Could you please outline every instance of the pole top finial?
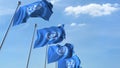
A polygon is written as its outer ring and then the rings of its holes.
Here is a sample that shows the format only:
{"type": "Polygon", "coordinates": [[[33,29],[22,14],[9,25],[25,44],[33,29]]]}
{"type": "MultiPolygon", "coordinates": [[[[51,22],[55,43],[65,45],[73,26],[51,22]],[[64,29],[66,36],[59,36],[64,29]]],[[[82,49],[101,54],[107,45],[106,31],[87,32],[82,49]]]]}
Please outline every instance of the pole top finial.
{"type": "Polygon", "coordinates": [[[18,1],[18,5],[21,5],[21,1],[18,1]]]}
{"type": "Polygon", "coordinates": [[[37,24],[35,24],[35,27],[37,27],[37,24]]]}

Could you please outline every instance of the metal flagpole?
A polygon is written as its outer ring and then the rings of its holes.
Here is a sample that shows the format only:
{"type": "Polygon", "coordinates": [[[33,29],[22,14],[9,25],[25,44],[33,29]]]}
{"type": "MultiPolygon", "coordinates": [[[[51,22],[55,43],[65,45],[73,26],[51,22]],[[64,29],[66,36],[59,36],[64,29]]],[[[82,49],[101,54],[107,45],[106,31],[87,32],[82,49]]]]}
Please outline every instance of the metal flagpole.
{"type": "Polygon", "coordinates": [[[48,54],[47,56],[48,52],[48,45],[46,46],[46,50],[45,59],[44,68],[46,68],[47,60],[47,58],[48,54]]]}
{"type": "Polygon", "coordinates": [[[58,68],[58,62],[55,63],[55,68],[58,68]]]}
{"type": "Polygon", "coordinates": [[[18,1],[18,4],[13,16],[10,23],[8,28],[6,32],[4,37],[0,46],[0,50],[1,50],[4,42],[7,36],[11,26],[12,26],[14,16],[17,11],[17,10],[21,4],[21,1],[18,1]]]}
{"type": "Polygon", "coordinates": [[[26,68],[28,68],[31,55],[33,45],[35,33],[37,26],[37,24],[35,24],[34,29],[32,40],[30,48],[29,54],[27,62],[26,68]]]}

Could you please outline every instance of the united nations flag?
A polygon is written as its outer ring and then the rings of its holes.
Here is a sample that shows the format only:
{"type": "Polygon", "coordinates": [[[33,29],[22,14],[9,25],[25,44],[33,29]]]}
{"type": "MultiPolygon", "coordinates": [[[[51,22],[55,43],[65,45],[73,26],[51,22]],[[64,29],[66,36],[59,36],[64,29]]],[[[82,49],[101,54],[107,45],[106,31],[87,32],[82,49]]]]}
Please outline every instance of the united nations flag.
{"type": "Polygon", "coordinates": [[[64,46],[62,46],[58,44],[57,45],[51,46],[49,46],[48,51],[48,63],[56,62],[57,61],[62,58],[67,50],[68,49],[64,46]]]}
{"type": "Polygon", "coordinates": [[[63,59],[59,60],[58,63],[58,68],[83,68],[80,66],[81,62],[78,56],[77,55],[73,55],[71,58],[63,59]]]}
{"type": "Polygon", "coordinates": [[[22,23],[25,23],[29,17],[39,17],[43,18],[43,19],[48,21],[53,12],[52,10],[53,6],[51,3],[46,0],[41,0],[43,1],[39,1],[23,6],[21,6],[15,14],[14,18],[13,19],[13,26],[18,25],[22,23]]]}
{"type": "Polygon", "coordinates": [[[71,44],[67,43],[63,46],[62,46],[58,44],[54,46],[49,46],[48,53],[48,63],[56,62],[57,61],[61,59],[71,58],[70,57],[72,56],[73,52],[73,46],[71,44]]]}
{"type": "Polygon", "coordinates": [[[37,40],[35,42],[34,48],[41,47],[42,47],[49,44],[54,44],[59,43],[63,41],[64,38],[65,40],[65,35],[64,26],[62,25],[60,26],[54,26],[47,28],[45,28],[37,30],[37,40]]]}

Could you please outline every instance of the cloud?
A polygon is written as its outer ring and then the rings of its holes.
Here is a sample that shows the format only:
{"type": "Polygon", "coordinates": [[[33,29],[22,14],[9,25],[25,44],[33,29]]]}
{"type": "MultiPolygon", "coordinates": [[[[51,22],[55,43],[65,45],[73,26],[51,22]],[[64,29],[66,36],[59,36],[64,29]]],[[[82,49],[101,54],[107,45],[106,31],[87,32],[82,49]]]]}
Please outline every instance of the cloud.
{"type": "Polygon", "coordinates": [[[82,6],[79,5],[75,7],[71,6],[66,7],[64,11],[65,11],[67,15],[73,15],[77,17],[81,14],[87,14],[93,16],[98,16],[109,15],[114,12],[120,9],[119,8],[118,6],[120,5],[116,4],[112,4],[108,3],[104,4],[100,5],[102,4],[98,4],[92,3],[94,4],[90,4],[82,6]]]}
{"type": "Polygon", "coordinates": [[[75,23],[71,23],[70,26],[72,27],[76,26],[74,27],[78,26],[76,27],[82,27],[87,25],[84,23],[77,23],[79,24],[75,23]]]}
{"type": "MultiPolygon", "coordinates": [[[[74,23],[66,24],[65,23],[65,27],[66,31],[71,32],[78,30],[81,28],[83,28],[87,26],[87,24],[85,23],[78,23],[72,22],[74,23]]],[[[58,26],[62,25],[63,24],[58,24],[58,26]]]]}
{"type": "Polygon", "coordinates": [[[60,0],[51,0],[51,3],[54,4],[60,0]]]}
{"type": "Polygon", "coordinates": [[[74,23],[71,23],[70,26],[76,26],[78,24],[74,23]]]}
{"type": "Polygon", "coordinates": [[[80,27],[86,26],[86,24],[84,23],[80,24],[77,25],[80,27]]]}
{"type": "Polygon", "coordinates": [[[2,8],[0,8],[0,16],[4,15],[8,15],[13,13],[14,11],[14,9],[2,8]]]}
{"type": "Polygon", "coordinates": [[[83,29],[86,28],[87,24],[85,23],[78,23],[72,22],[74,23],[66,24],[65,27],[66,31],[69,32],[74,32],[82,29],[83,27],[83,29]]]}

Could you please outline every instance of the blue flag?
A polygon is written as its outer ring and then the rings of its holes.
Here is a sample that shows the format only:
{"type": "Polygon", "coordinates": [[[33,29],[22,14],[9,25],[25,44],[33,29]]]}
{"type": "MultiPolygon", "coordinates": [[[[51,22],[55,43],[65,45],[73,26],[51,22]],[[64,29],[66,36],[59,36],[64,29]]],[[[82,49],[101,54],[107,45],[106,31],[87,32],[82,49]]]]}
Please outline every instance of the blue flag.
{"type": "Polygon", "coordinates": [[[55,26],[54,26],[47,28],[37,30],[37,40],[35,41],[34,48],[41,47],[42,47],[48,44],[54,44],[64,41],[62,40],[66,38],[65,37],[64,25],[62,25],[57,27],[55,26]]]}
{"type": "Polygon", "coordinates": [[[76,55],[72,56],[71,58],[63,59],[59,60],[58,63],[58,68],[82,68],[80,66],[81,62],[78,56],[76,55]]]}
{"type": "Polygon", "coordinates": [[[16,13],[15,14],[13,21],[13,26],[16,25],[23,23],[25,23],[29,17],[40,17],[44,19],[45,20],[49,20],[49,19],[53,12],[52,10],[53,6],[51,3],[45,0],[41,0],[43,1],[38,1],[24,6],[20,7],[16,13]]]}
{"type": "Polygon", "coordinates": [[[68,43],[67,43],[63,46],[57,44],[56,46],[49,46],[48,53],[48,63],[56,62],[57,61],[61,59],[70,58],[72,56],[73,50],[73,46],[72,45],[68,43]],[[69,44],[69,46],[67,45],[69,44]]]}
{"type": "Polygon", "coordinates": [[[68,43],[67,43],[63,46],[66,46],[68,50],[67,49],[67,53],[65,53],[64,58],[68,58],[72,57],[72,56],[74,52],[74,48],[72,44],[68,43]]]}

